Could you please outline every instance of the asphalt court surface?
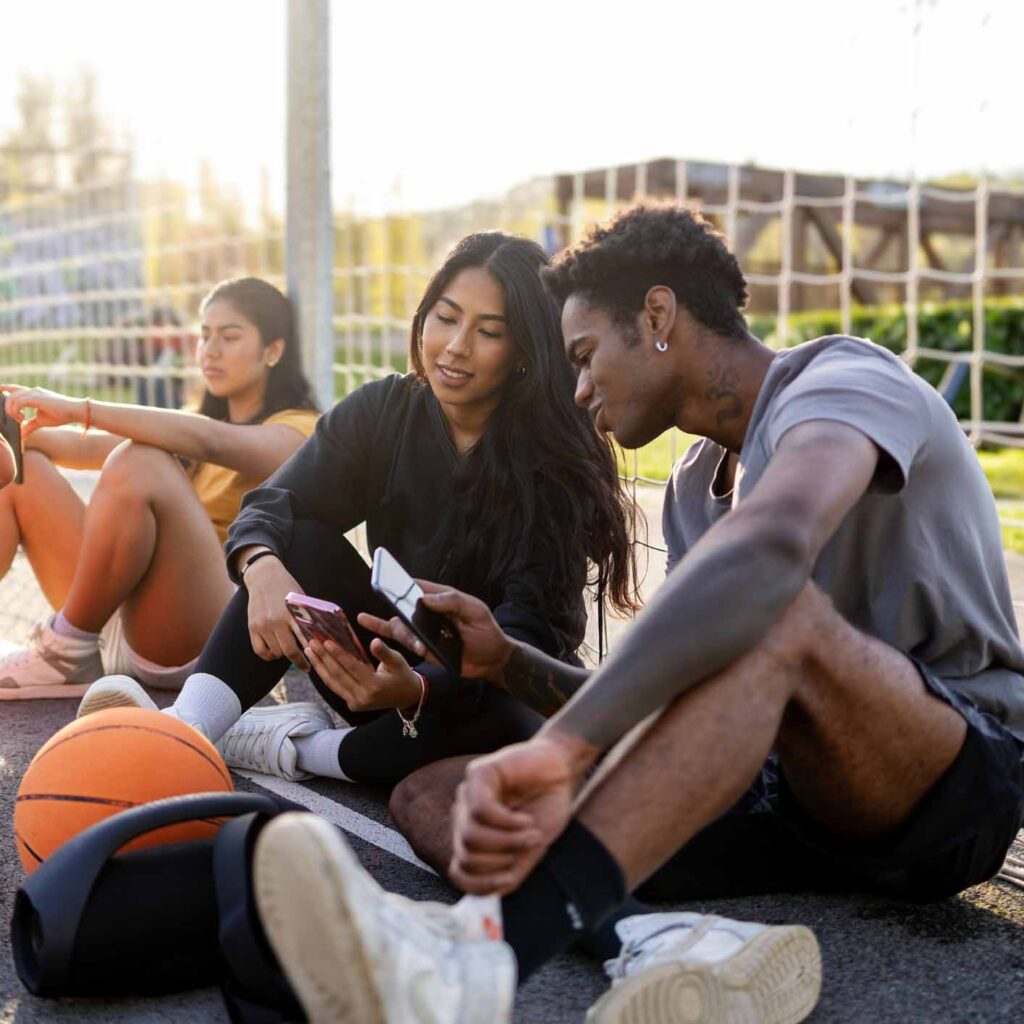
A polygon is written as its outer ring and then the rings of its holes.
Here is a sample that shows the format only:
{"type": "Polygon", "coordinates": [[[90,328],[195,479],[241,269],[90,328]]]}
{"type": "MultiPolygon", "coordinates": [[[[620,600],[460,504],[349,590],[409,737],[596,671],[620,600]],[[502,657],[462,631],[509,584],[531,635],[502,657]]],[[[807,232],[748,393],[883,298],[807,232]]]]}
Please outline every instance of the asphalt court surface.
{"type": "MultiPolygon", "coordinates": [[[[803,923],[814,929],[822,948],[825,972],[822,999],[809,1020],[820,1022],[1021,1021],[1024,1017],[1024,833],[1014,849],[1009,869],[1018,879],[1003,877],[936,905],[920,907],[867,894],[758,897],[656,908],[694,910],[771,923],[803,923]]],[[[0,801],[3,818],[0,847],[0,1024],[84,1021],[117,1024],[154,1024],[158,1022],[226,1022],[228,1017],[215,990],[151,999],[41,1001],[25,993],[14,972],[6,923],[21,871],[9,822],[18,783],[34,752],[75,714],[75,701],[32,701],[0,704],[0,801]]],[[[437,876],[421,867],[388,821],[384,795],[367,788],[323,779],[288,787],[286,793],[344,828],[362,861],[385,887],[417,899],[455,900],[456,894],[437,876]]],[[[519,993],[514,1020],[517,1024],[579,1022],[606,986],[600,965],[572,951],[541,970],[519,993]]],[[[311,689],[305,680],[289,677],[276,698],[309,699],[311,689]]],[[[1024,600],[1024,559],[1010,559],[1015,596],[1024,600]]],[[[646,499],[653,542],[657,543],[657,497],[646,499]]],[[[235,776],[238,789],[259,790],[257,777],[235,776]]],[[[649,579],[661,575],[660,555],[652,553],[649,579]]],[[[0,581],[0,605],[15,580],[0,581]]],[[[263,781],[282,792],[280,780],[263,781]]]]}

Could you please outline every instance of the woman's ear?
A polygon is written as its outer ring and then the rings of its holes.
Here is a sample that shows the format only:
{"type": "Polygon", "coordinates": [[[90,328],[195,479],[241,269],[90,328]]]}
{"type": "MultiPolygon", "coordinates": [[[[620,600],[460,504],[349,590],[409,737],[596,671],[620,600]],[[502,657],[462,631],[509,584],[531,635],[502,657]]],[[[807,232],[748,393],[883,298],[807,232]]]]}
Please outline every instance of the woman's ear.
{"type": "Polygon", "coordinates": [[[278,364],[283,357],[286,345],[286,342],[282,339],[277,339],[264,349],[265,364],[271,369],[278,364]]]}

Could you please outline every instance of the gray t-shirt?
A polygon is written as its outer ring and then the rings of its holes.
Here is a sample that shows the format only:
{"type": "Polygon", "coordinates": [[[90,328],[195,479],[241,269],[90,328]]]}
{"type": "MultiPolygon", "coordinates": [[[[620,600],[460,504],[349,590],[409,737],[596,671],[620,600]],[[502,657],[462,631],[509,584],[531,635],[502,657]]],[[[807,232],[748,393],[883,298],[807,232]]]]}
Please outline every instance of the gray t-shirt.
{"type": "Polygon", "coordinates": [[[731,493],[721,494],[715,484],[726,450],[707,439],[695,443],[675,467],[666,493],[663,517],[669,571],[716,520],[752,492],[786,431],[807,421],[832,420],[853,426],[875,442],[881,454],[873,485],[851,510],[820,555],[812,577],[851,624],[914,657],[1024,740],[1024,654],[1016,627],[995,504],[975,454],[945,401],[893,354],[867,340],[831,335],[785,350],[774,357],[753,410],[731,493]]]}

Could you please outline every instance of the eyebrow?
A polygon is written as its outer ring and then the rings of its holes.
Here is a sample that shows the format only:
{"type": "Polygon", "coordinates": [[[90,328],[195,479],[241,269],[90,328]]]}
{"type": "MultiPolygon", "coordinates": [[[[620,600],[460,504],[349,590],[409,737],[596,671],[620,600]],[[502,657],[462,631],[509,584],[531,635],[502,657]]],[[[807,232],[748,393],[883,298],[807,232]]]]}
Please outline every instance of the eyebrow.
{"type": "MultiPolygon", "coordinates": [[[[506,323],[506,319],[503,315],[489,314],[482,314],[477,318],[482,321],[498,321],[502,323],[506,323]]],[[[446,303],[456,311],[460,313],[465,312],[456,302],[449,298],[442,295],[438,300],[446,303]]]]}
{"type": "Polygon", "coordinates": [[[243,330],[245,325],[237,324],[230,324],[222,325],[219,327],[211,326],[203,323],[200,328],[208,330],[227,330],[232,329],[243,330]]]}

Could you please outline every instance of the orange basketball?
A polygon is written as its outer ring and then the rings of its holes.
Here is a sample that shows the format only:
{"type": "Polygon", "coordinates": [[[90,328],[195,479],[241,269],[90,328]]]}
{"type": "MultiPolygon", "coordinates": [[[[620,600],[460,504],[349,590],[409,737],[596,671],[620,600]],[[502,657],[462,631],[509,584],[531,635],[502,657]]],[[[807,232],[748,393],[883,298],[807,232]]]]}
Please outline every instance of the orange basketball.
{"type": "MultiPolygon", "coordinates": [[[[18,852],[27,873],[64,843],[90,825],[129,808],[167,797],[203,792],[232,792],[233,785],[225,763],[212,744],[192,727],[161,712],[134,708],[106,709],[75,721],[56,733],[35,755],[22,780],[15,805],[14,828],[18,852]]],[[[153,831],[124,846],[125,850],[213,836],[221,822],[196,820],[153,831]]]]}

